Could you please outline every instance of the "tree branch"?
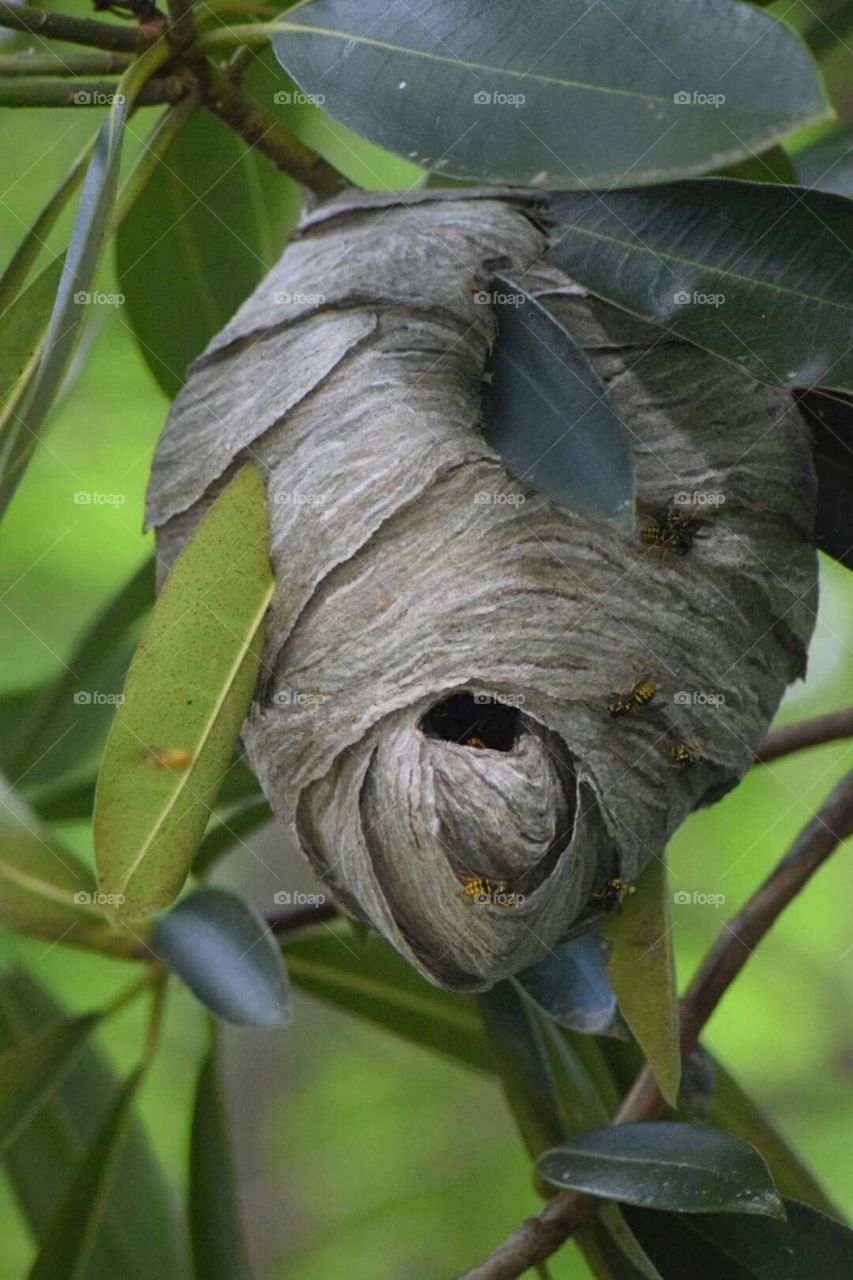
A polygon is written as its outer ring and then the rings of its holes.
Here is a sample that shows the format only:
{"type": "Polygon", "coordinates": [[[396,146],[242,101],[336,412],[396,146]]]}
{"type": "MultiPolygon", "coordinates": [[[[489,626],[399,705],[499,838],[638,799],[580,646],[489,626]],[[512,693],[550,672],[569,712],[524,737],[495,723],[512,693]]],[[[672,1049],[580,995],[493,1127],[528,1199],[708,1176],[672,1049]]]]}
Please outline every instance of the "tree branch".
{"type": "Polygon", "coordinates": [[[123,73],[130,64],[133,56],[127,53],[95,50],[72,53],[67,51],[61,54],[50,51],[41,53],[29,48],[17,54],[0,55],[0,76],[63,76],[110,75],[123,73]]]}
{"type": "Polygon", "coordinates": [[[334,194],[346,185],[345,179],[325,160],[304,144],[277,119],[269,115],[253,100],[244,94],[234,78],[224,73],[212,63],[206,63],[203,73],[206,82],[205,105],[244,140],[250,147],[255,147],[265,155],[283,172],[322,199],[334,194]]]}
{"type": "MultiPolygon", "coordinates": [[[[695,1047],[700,1032],[728,988],[779,915],[844,839],[853,834],[853,771],[835,787],[812,820],[805,827],[781,861],[744,906],[722,930],[689,985],[681,1003],[681,1052],[683,1058],[695,1047]]],[[[464,1274],[459,1280],[512,1280],[555,1252],[565,1240],[603,1205],[603,1200],[568,1190],[553,1197],[537,1215],[526,1220],[488,1258],[464,1274]]],[[[622,1103],[613,1123],[618,1124],[658,1118],[666,1106],[648,1067],[644,1068],[622,1103]]]]}
{"type": "Polygon", "coordinates": [[[338,917],[339,913],[337,908],[331,901],[316,905],[298,906],[286,911],[274,914],[266,919],[272,933],[278,937],[284,936],[298,929],[320,923],[327,922],[338,917]]]}
{"type": "Polygon", "coordinates": [[[140,29],[99,22],[94,20],[29,8],[24,5],[11,3],[6,0],[0,0],[0,26],[45,37],[101,49],[129,52],[142,52],[152,43],[150,37],[140,29]]]}
{"type": "Polygon", "coordinates": [[[758,762],[765,763],[808,747],[848,737],[853,737],[853,706],[838,711],[783,727],[768,734],[758,749],[755,757],[758,762]]]}
{"type": "MultiPolygon", "coordinates": [[[[116,94],[119,82],[115,80],[90,81],[82,80],[64,81],[53,78],[45,78],[13,76],[0,79],[0,106],[54,108],[103,107],[111,104],[116,94]]],[[[139,91],[134,99],[134,107],[177,103],[187,94],[187,85],[178,75],[151,79],[139,91]]]]}

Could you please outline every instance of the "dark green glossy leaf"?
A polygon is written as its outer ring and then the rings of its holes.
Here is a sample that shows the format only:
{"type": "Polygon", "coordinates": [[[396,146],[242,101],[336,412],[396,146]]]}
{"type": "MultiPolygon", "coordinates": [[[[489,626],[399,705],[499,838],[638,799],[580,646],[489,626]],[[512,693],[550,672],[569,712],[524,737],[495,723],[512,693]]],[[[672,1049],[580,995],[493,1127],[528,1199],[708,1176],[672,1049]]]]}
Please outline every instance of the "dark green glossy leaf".
{"type": "Polygon", "coordinates": [[[815,540],[818,547],[848,567],[853,569],[853,398],[836,392],[829,394],[818,389],[798,391],[797,397],[798,406],[811,427],[815,451],[815,465],[818,482],[815,540]]]}
{"type": "Polygon", "coordinates": [[[496,274],[492,302],[497,316],[498,332],[482,393],[483,434],[514,476],[566,508],[606,518],[630,528],[634,514],[633,455],[626,429],[611,407],[608,395],[586,356],[569,335],[535,299],[514,282],[496,274]]]}
{"type": "Polygon", "coordinates": [[[552,1018],[561,1025],[587,1034],[610,1035],[625,1039],[629,1035],[619,1014],[615,995],[606,970],[606,961],[610,949],[604,941],[591,934],[557,946],[546,958],[518,975],[518,980],[528,994],[552,1018]]]}
{"type": "Polygon", "coordinates": [[[751,7],[718,0],[708,2],[623,0],[618,7],[575,0],[533,5],[520,0],[432,0],[418,9],[377,0],[310,0],[280,17],[272,44],[282,64],[308,95],[322,94],[328,113],[379,145],[456,177],[570,188],[644,184],[720,166],[762,149],[797,124],[828,115],[824,93],[809,54],[789,29],[751,7]]]}
{"type": "Polygon", "coordinates": [[[793,159],[796,181],[804,186],[848,197],[853,196],[853,129],[846,128],[832,133],[796,154],[793,159]]]}
{"type": "MultiPolygon", "coordinates": [[[[103,1123],[117,1086],[112,1072],[90,1042],[84,1044],[64,1078],[5,1155],[3,1163],[18,1202],[37,1242],[43,1239],[58,1206],[67,1195],[76,1170],[103,1123]]],[[[137,1120],[131,1124],[116,1176],[113,1180],[84,1280],[151,1280],[151,1276],[187,1280],[188,1266],[184,1234],[176,1220],[174,1200],[137,1120]]],[[[0,979],[0,1050],[6,1051],[64,1020],[62,1012],[26,973],[19,971],[0,979]]]]}
{"type": "Polygon", "coordinates": [[[89,1015],[50,1026],[0,1054],[0,1153],[5,1152],[58,1085],[71,1066],[77,1052],[98,1021],[97,1015],[89,1015]]]}
{"type": "Polygon", "coordinates": [[[548,258],[593,292],[730,361],[760,381],[792,387],[821,384],[840,389],[853,387],[853,354],[849,348],[853,312],[853,204],[839,196],[769,183],[746,183],[731,179],[700,178],[646,191],[613,192],[604,197],[583,193],[562,193],[551,198],[556,228],[548,258]]]}
{"type": "Polygon", "coordinates": [[[494,1072],[494,1060],[485,1036],[474,999],[444,991],[426,982],[391,946],[372,934],[365,946],[354,945],[354,936],[341,922],[323,931],[288,940],[283,951],[292,983],[317,998],[379,1026],[407,1040],[483,1071],[494,1072]]]}
{"type": "Polygon", "coordinates": [[[165,393],[172,398],[182,385],[186,367],[228,321],[282,251],[288,231],[298,217],[300,195],[296,185],[209,112],[197,112],[173,140],[142,193],[120,226],[116,239],[117,269],[128,315],[143,356],[165,393]]]}
{"type": "Polygon", "coordinates": [[[116,899],[116,913],[131,918],[144,917],[168,906],[181,890],[228,767],[253,692],[261,662],[263,619],[274,588],[267,552],[268,524],[262,476],[252,464],[241,468],[206,513],[175,562],[158,597],[130,669],[105,750],[96,792],[94,826],[96,864],[101,888],[116,899]]]}
{"type": "Polygon", "coordinates": [[[282,1027],[288,1025],[291,1016],[289,992],[279,949],[262,918],[249,904],[228,891],[217,888],[204,888],[188,895],[153,926],[152,945],[158,954],[216,1017],[235,1024],[260,1027],[282,1027]]]}
{"type": "Polygon", "coordinates": [[[784,1213],[767,1165],[759,1153],[747,1143],[709,1127],[672,1122],[643,1122],[612,1127],[577,1136],[546,1153],[537,1161],[541,1174],[555,1186],[570,1188],[635,1206],[665,1209],[682,1213],[731,1213],[783,1217],[784,1213]]]}
{"type": "Polygon", "coordinates": [[[665,863],[659,858],[652,858],[637,883],[635,893],[626,897],[620,909],[610,914],[600,925],[600,932],[613,946],[608,963],[608,972],[622,1014],[644,1053],[664,1098],[674,1107],[677,1102],[681,1064],[678,1028],[678,1009],[673,950],[670,900],[665,863]]]}
{"type": "Polygon", "coordinates": [[[776,146],[761,154],[752,155],[714,176],[728,177],[757,182],[774,182],[786,184],[795,183],[797,179],[792,162],[788,154],[782,146],[776,146]]]}
{"type": "Polygon", "coordinates": [[[251,1272],[237,1197],[236,1180],[228,1133],[228,1124],[219,1071],[217,1043],[214,1031],[210,1048],[199,1074],[192,1126],[190,1164],[190,1221],[196,1277],[214,1277],[218,1280],[251,1280],[251,1272]]]}
{"type": "Polygon", "coordinates": [[[154,597],[154,560],[148,558],[87,629],[60,676],[36,697],[16,728],[12,741],[5,746],[6,767],[16,775],[25,775],[28,792],[61,776],[64,787],[92,771],[95,756],[101,751],[138,637],[134,628],[154,597]]]}
{"type": "Polygon", "coordinates": [[[80,1164],[68,1189],[43,1237],[37,1258],[29,1274],[29,1280],[81,1280],[85,1275],[90,1257],[100,1230],[112,1182],[115,1176],[130,1122],[132,1105],[139,1082],[139,1073],[135,1072],[121,1088],[101,1128],[80,1164]]]}
{"type": "Polygon", "coordinates": [[[675,1214],[628,1208],[624,1211],[631,1227],[664,1276],[685,1280],[848,1280],[853,1273],[853,1233],[847,1227],[795,1201],[784,1200],[787,1222],[777,1222],[765,1218],[745,1220],[737,1215],[675,1214]]]}
{"type": "Polygon", "coordinates": [[[11,449],[19,431],[19,412],[25,399],[27,387],[34,376],[62,270],[62,258],[57,258],[46,266],[23,292],[13,300],[0,316],[0,388],[0,432],[3,441],[0,451],[0,460],[11,449]]]}

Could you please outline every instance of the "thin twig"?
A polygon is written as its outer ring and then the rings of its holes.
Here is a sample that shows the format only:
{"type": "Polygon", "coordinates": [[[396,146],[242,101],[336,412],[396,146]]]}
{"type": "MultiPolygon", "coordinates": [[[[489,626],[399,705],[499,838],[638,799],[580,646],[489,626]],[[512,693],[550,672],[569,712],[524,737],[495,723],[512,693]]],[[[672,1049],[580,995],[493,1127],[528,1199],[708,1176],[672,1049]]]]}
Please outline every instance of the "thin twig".
{"type": "Polygon", "coordinates": [[[766,763],[805,748],[853,736],[853,706],[841,710],[783,727],[768,734],[758,749],[756,756],[757,762],[766,763]]]}
{"type": "Polygon", "coordinates": [[[52,51],[36,52],[31,47],[14,54],[0,55],[0,76],[93,76],[121,74],[130,64],[132,54],[103,50],[88,50],[77,52],[64,51],[63,55],[52,51]]]}
{"type": "MultiPolygon", "coordinates": [[[[812,820],[804,828],[782,860],[743,907],[722,930],[692,980],[681,1002],[681,1051],[683,1057],[694,1049],[698,1035],[724,994],[779,915],[844,839],[853,834],[853,771],[835,787],[812,820]]],[[[603,1200],[568,1190],[553,1197],[537,1215],[524,1221],[488,1258],[464,1274],[459,1280],[513,1280],[556,1251],[562,1243],[603,1205],[603,1200]]],[[[656,1119],[666,1107],[649,1068],[644,1067],[613,1120],[617,1124],[656,1119]]]]}
{"type": "Polygon", "coordinates": [[[101,49],[130,52],[141,52],[151,44],[151,37],[141,29],[100,22],[59,13],[47,12],[0,0],[0,26],[45,37],[101,49]]]}
{"type": "MultiPolygon", "coordinates": [[[[102,107],[111,105],[116,96],[119,82],[115,80],[79,80],[65,81],[50,77],[41,78],[35,77],[13,76],[0,79],[0,106],[13,107],[64,108],[102,107]]],[[[143,85],[134,98],[134,107],[170,104],[180,101],[187,92],[187,84],[182,78],[173,75],[155,78],[143,85]]]]}
{"type": "Polygon", "coordinates": [[[339,913],[337,907],[332,903],[328,902],[316,905],[298,906],[290,910],[272,915],[266,919],[270,930],[276,936],[282,936],[308,926],[329,921],[338,917],[339,913]]]}

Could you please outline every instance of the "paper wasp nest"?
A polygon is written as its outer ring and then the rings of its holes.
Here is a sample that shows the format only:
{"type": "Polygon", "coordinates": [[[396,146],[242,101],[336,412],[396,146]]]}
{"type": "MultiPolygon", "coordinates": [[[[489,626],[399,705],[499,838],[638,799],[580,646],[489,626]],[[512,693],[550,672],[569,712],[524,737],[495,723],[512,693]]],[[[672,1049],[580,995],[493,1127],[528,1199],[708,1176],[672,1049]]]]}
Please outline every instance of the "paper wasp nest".
{"type": "Polygon", "coordinates": [[[440,191],[406,199],[349,194],[309,215],[281,260],[191,369],[155,452],[148,511],[162,560],[170,562],[236,466],[251,457],[265,473],[277,591],[268,619],[265,668],[243,735],[248,756],[275,811],[345,910],[371,923],[434,983],[476,991],[533,963],[558,941],[587,929],[607,905],[607,880],[632,881],[690,811],[724,794],[743,775],[788,682],[803,674],[815,607],[816,558],[811,542],[814,488],[808,436],[787,392],[758,385],[730,365],[584,293],[543,260],[548,224],[540,198],[525,193],[440,191]],[[482,376],[495,334],[494,310],[476,299],[494,268],[534,293],[585,348],[634,444],[639,515],[635,533],[563,509],[512,477],[479,431],[482,376]],[[700,518],[669,552],[642,540],[643,522],[662,516],[682,493],[700,518]],[[503,883],[504,901],[463,892],[477,877],[503,883]]]}

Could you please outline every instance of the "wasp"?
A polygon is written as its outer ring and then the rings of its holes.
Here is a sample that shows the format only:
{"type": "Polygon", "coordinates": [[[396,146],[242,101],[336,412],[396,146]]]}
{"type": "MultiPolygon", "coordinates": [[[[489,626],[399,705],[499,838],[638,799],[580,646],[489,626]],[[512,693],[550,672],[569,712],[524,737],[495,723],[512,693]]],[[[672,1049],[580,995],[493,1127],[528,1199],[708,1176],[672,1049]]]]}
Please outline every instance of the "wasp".
{"type": "Polygon", "coordinates": [[[641,530],[640,535],[642,541],[665,554],[669,551],[673,551],[680,556],[686,554],[692,546],[700,525],[699,517],[682,506],[671,504],[662,517],[652,517],[641,530]]]}
{"type": "Polygon", "coordinates": [[[459,876],[463,883],[462,894],[464,898],[482,905],[497,905],[507,909],[520,904],[520,896],[513,891],[509,881],[502,879],[494,879],[482,876],[459,876]]]}
{"type": "Polygon", "coordinates": [[[471,736],[465,740],[464,745],[480,749],[487,749],[487,744],[481,739],[475,736],[471,736]]]}
{"type": "Polygon", "coordinates": [[[705,756],[705,745],[698,739],[688,739],[678,743],[671,748],[670,755],[669,767],[678,770],[684,770],[690,768],[705,756]]]}
{"type": "Polygon", "coordinates": [[[192,760],[192,753],[185,748],[177,747],[153,747],[145,752],[144,758],[147,765],[155,769],[165,769],[175,772],[181,772],[185,770],[192,760]]]}
{"type": "Polygon", "coordinates": [[[608,704],[608,712],[613,718],[637,712],[644,708],[656,695],[657,687],[648,674],[640,677],[633,682],[627,693],[612,690],[608,704]]]}
{"type": "Polygon", "coordinates": [[[608,880],[603,889],[591,895],[592,899],[600,903],[606,912],[611,912],[620,908],[626,896],[633,895],[636,891],[636,885],[632,882],[627,882],[615,877],[608,880]]]}

